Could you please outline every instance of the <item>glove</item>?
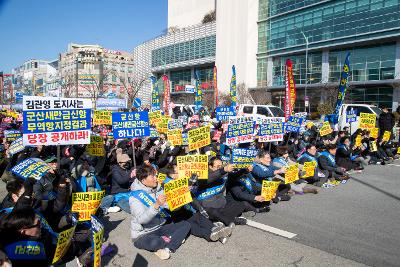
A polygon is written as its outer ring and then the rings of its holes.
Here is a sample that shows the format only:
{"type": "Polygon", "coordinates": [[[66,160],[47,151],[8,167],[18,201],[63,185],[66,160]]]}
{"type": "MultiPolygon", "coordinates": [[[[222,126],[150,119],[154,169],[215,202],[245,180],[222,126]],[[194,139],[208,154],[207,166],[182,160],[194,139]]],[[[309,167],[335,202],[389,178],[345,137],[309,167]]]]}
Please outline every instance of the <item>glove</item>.
{"type": "Polygon", "coordinates": [[[209,219],[209,216],[205,209],[202,207],[200,209],[201,216],[202,214],[205,218],[209,219]]]}
{"type": "Polygon", "coordinates": [[[193,186],[197,184],[198,180],[198,178],[197,174],[195,174],[193,173],[189,179],[188,184],[189,186],[193,186]]]}

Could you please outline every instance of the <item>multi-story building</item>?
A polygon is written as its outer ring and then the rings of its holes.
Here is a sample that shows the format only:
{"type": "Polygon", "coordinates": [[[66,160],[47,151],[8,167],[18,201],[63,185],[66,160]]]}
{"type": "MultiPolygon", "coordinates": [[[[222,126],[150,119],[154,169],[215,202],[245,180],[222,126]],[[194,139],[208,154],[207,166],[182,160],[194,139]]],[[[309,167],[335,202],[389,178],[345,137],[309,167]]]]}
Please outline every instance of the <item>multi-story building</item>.
{"type": "MultiPolygon", "coordinates": [[[[132,96],[132,93],[135,89],[133,66],[132,54],[124,51],[119,51],[106,49],[98,45],[69,44],[67,52],[60,54],[59,65],[59,75],[62,86],[62,95],[67,96],[87,97],[94,98],[102,97],[119,98],[128,98],[132,96]]],[[[143,91],[139,91],[139,98],[143,91]]]]}
{"type": "Polygon", "coordinates": [[[319,103],[323,103],[331,91],[337,92],[341,70],[347,53],[350,52],[350,70],[349,85],[345,101],[353,103],[365,103],[379,105],[387,105],[394,108],[398,106],[400,94],[400,2],[396,0],[285,0],[259,0],[258,17],[257,90],[263,90],[271,94],[273,103],[279,104],[284,95],[285,71],[285,61],[289,58],[294,62],[294,74],[297,90],[296,110],[305,111],[305,102],[309,102],[311,111],[316,110],[319,103]]]}
{"type": "Polygon", "coordinates": [[[45,96],[45,82],[53,79],[56,77],[57,73],[56,61],[32,60],[28,60],[18,67],[12,70],[14,86],[14,93],[19,94],[30,95],[45,96]]]}

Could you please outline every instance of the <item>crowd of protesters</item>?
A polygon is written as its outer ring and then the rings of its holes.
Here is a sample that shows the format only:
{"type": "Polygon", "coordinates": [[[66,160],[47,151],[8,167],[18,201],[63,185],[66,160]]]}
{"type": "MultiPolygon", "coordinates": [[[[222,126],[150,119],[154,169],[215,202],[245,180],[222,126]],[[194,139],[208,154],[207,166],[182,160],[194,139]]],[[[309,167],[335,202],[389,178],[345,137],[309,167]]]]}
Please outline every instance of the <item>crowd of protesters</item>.
{"type": "MultiPolygon", "coordinates": [[[[6,184],[7,194],[1,203],[0,226],[0,266],[44,266],[51,265],[56,245],[54,241],[55,234],[69,228],[73,223],[73,216],[70,210],[72,193],[107,190],[96,215],[101,219],[105,214],[122,211],[130,214],[130,226],[132,243],[135,247],[153,252],[161,259],[168,259],[183,243],[191,235],[213,242],[226,243],[234,232],[237,225],[245,225],[248,218],[279,208],[279,203],[307,193],[316,194],[320,191],[346,183],[351,177],[351,172],[361,172],[370,164],[383,164],[398,158],[397,153],[398,144],[392,135],[389,141],[382,141],[384,131],[392,131],[394,126],[399,123],[400,109],[393,115],[384,107],[377,124],[381,130],[377,139],[371,137],[369,131],[359,129],[351,135],[348,128],[342,129],[327,136],[319,136],[317,127],[310,122],[300,133],[286,134],[282,142],[259,143],[256,138],[253,142],[238,144],[239,148],[256,148],[258,152],[253,164],[247,168],[237,169],[228,161],[232,148],[225,145],[226,138],[222,123],[212,118],[205,120],[203,114],[194,114],[188,109],[173,109],[172,118],[185,117],[192,127],[211,126],[211,144],[191,152],[186,145],[172,146],[165,134],[154,137],[113,140],[107,133],[111,131],[111,126],[94,126],[91,132],[104,137],[105,156],[89,156],[84,145],[61,146],[60,157],[58,161],[56,146],[45,146],[27,147],[21,152],[10,155],[9,150],[10,143],[4,137],[2,148],[1,179],[6,184]],[[169,181],[179,178],[177,167],[177,156],[199,154],[208,155],[208,180],[200,179],[194,174],[189,179],[189,187],[193,200],[190,204],[169,212],[163,188],[169,181]],[[12,174],[11,168],[27,158],[40,158],[52,168],[38,180],[31,178],[23,180],[12,174]],[[290,184],[284,184],[286,167],[299,162],[299,172],[303,173],[302,166],[307,162],[318,162],[313,177],[298,180],[290,184]],[[272,200],[267,202],[261,194],[262,180],[275,181],[280,183],[272,200]],[[15,252],[20,244],[29,244],[32,251],[24,251],[22,255],[15,252]],[[157,179],[157,173],[164,173],[167,177],[161,184],[157,179]],[[372,140],[377,142],[377,150],[370,149],[372,140]],[[361,139],[361,145],[356,145],[356,138],[361,139]]],[[[70,247],[59,263],[65,263],[77,258],[79,266],[91,266],[93,254],[90,226],[86,223],[78,223],[70,247]]],[[[14,120],[1,129],[21,129],[21,123],[14,120]]],[[[187,132],[189,128],[185,126],[183,132],[187,132]]]]}

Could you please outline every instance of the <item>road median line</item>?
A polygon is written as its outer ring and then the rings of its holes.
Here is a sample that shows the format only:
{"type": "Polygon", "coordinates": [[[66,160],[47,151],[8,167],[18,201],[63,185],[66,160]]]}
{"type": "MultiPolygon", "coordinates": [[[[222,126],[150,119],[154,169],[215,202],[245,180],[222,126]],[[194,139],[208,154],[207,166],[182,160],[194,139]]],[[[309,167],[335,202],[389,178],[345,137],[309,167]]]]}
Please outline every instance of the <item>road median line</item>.
{"type": "Polygon", "coordinates": [[[286,238],[290,239],[298,235],[287,231],[286,231],[270,226],[260,223],[247,219],[247,225],[261,230],[275,234],[286,238]]]}

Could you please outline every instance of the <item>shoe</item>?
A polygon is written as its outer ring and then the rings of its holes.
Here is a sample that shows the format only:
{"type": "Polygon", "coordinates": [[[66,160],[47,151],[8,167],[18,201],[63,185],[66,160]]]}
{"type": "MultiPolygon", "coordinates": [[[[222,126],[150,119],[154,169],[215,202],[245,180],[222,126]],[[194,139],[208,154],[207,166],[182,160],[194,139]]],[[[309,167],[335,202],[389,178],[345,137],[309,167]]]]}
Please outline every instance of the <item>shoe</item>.
{"type": "Polygon", "coordinates": [[[154,254],[157,256],[162,260],[166,260],[170,258],[170,252],[168,248],[163,248],[165,249],[161,249],[157,250],[154,254]]]}
{"type": "Polygon", "coordinates": [[[224,227],[216,226],[212,228],[210,236],[210,240],[214,242],[219,240],[220,236],[221,238],[220,232],[223,228],[224,227]]]}
{"type": "Polygon", "coordinates": [[[381,165],[385,165],[387,164],[383,161],[382,160],[381,165]]]}
{"type": "Polygon", "coordinates": [[[223,244],[225,244],[228,240],[228,238],[227,237],[223,237],[218,240],[223,244]]]}
{"type": "Polygon", "coordinates": [[[232,234],[232,230],[234,230],[230,227],[224,227],[222,228],[218,228],[212,232],[210,236],[210,240],[214,242],[220,240],[222,238],[228,237],[232,234]]]}
{"type": "Polygon", "coordinates": [[[246,225],[247,223],[247,219],[243,217],[235,217],[234,220],[235,225],[246,225]]]}
{"type": "Polygon", "coordinates": [[[94,248],[90,247],[81,255],[77,258],[78,267],[79,266],[89,266],[92,261],[93,249],[94,248]]]}
{"type": "Polygon", "coordinates": [[[107,213],[116,213],[122,210],[121,209],[121,208],[117,206],[112,206],[114,207],[111,207],[107,209],[107,213]]]}
{"type": "Polygon", "coordinates": [[[264,206],[266,207],[262,207],[257,209],[257,213],[269,212],[270,211],[270,207],[268,206],[264,206]]]}
{"type": "Polygon", "coordinates": [[[280,200],[281,201],[288,201],[292,198],[288,195],[286,193],[284,196],[283,194],[280,198],[279,196],[280,200]]]}
{"type": "Polygon", "coordinates": [[[276,197],[272,199],[272,202],[276,204],[280,201],[280,198],[278,197],[276,197]]]}
{"type": "Polygon", "coordinates": [[[223,227],[225,228],[221,229],[220,234],[220,238],[223,237],[221,238],[226,237],[230,237],[232,234],[233,228],[229,227],[223,227]]]}
{"type": "Polygon", "coordinates": [[[102,244],[101,251],[101,255],[102,257],[111,253],[112,253],[112,252],[117,250],[117,246],[114,244],[102,244]]]}
{"type": "Polygon", "coordinates": [[[218,227],[225,227],[225,224],[221,222],[215,222],[213,223],[216,227],[220,226],[218,227]]]}
{"type": "Polygon", "coordinates": [[[233,231],[233,230],[235,227],[236,226],[234,222],[231,222],[228,226],[231,230],[231,235],[233,231]]]}
{"type": "Polygon", "coordinates": [[[254,211],[247,211],[243,213],[242,216],[244,216],[246,218],[250,218],[255,216],[256,214],[256,212],[254,211]]]}

